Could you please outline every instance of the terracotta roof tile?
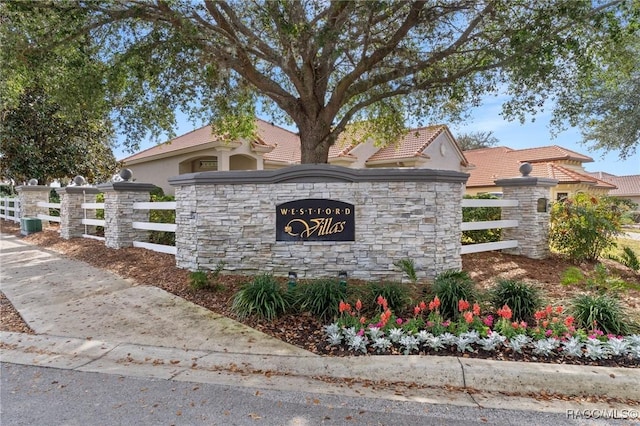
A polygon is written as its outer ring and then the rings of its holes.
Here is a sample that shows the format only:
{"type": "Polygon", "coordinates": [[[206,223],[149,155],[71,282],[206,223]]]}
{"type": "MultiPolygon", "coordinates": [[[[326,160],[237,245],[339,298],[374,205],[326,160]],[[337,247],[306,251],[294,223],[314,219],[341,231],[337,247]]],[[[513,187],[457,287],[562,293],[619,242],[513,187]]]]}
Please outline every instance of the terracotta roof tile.
{"type": "Polygon", "coordinates": [[[539,161],[568,160],[574,160],[582,162],[593,162],[592,158],[556,145],[548,146],[517,150],[519,159],[520,161],[533,163],[539,161]]]}
{"type": "Polygon", "coordinates": [[[610,191],[608,195],[617,196],[640,196],[640,175],[617,176],[602,172],[595,172],[593,173],[587,173],[591,176],[609,183],[615,185],[617,189],[610,191]]]}
{"type": "Polygon", "coordinates": [[[484,148],[466,151],[464,153],[469,162],[474,165],[475,169],[470,170],[470,176],[466,187],[482,187],[495,185],[494,180],[502,178],[508,178],[520,176],[519,167],[524,162],[529,162],[534,166],[530,176],[556,179],[561,183],[588,183],[598,187],[614,189],[615,186],[591,176],[584,172],[580,172],[553,161],[563,160],[570,160],[587,161],[588,157],[560,147],[555,146],[520,150],[515,150],[505,147],[484,148]],[[543,156],[545,153],[551,156],[546,161],[543,156]],[[562,158],[559,154],[563,154],[562,158]]]}
{"type": "Polygon", "coordinates": [[[410,130],[397,144],[392,144],[382,148],[369,158],[367,162],[386,160],[404,159],[423,155],[424,149],[439,135],[447,128],[443,125],[437,125],[410,130]]]}

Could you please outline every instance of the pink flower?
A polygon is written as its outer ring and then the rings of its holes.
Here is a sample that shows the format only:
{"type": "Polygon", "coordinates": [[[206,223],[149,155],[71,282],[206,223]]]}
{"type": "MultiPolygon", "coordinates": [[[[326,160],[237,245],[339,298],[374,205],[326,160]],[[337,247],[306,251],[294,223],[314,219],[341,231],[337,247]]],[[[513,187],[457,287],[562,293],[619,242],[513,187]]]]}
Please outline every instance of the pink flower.
{"type": "Polygon", "coordinates": [[[490,327],[493,325],[493,321],[494,319],[492,315],[488,315],[487,317],[483,319],[483,323],[488,327],[490,327]]]}
{"type": "Polygon", "coordinates": [[[360,299],[359,298],[356,302],[356,303],[355,307],[357,311],[360,311],[362,308],[362,303],[360,299]]]}
{"type": "Polygon", "coordinates": [[[545,335],[546,337],[550,337],[553,333],[553,331],[549,329],[550,330],[546,330],[545,335]]]}
{"type": "Polygon", "coordinates": [[[403,321],[401,318],[397,318],[396,320],[396,324],[399,325],[400,325],[404,322],[403,321]]]}
{"type": "Polygon", "coordinates": [[[359,336],[363,336],[365,332],[364,333],[364,329],[360,329],[357,334],[359,336]]]}

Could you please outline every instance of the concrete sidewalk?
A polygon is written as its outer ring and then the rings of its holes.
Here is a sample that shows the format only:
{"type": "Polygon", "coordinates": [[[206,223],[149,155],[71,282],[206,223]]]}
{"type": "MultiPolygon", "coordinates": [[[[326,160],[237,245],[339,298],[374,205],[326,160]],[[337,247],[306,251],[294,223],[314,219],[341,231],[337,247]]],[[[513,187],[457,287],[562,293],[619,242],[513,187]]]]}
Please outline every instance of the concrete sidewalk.
{"type": "Polygon", "coordinates": [[[459,357],[406,356],[322,357],[285,343],[193,304],[155,287],[136,285],[116,275],[64,257],[26,243],[15,236],[0,234],[0,279],[2,291],[38,335],[0,332],[1,361],[116,374],[138,375],[178,380],[204,381],[213,374],[238,373],[264,384],[284,376],[327,381],[333,380],[412,383],[433,387],[450,387],[500,392],[573,395],[596,395],[640,401],[640,369],[593,367],[484,360],[459,357]]]}

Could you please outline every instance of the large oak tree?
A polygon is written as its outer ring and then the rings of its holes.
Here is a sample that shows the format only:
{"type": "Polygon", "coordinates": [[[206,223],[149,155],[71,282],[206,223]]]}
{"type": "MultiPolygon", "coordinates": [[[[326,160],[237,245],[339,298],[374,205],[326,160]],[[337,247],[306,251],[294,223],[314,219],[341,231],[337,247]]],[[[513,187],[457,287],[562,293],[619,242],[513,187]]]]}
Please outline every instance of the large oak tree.
{"type": "MultiPolygon", "coordinates": [[[[9,68],[25,71],[56,69],[60,82],[52,85],[56,89],[69,85],[71,90],[56,90],[61,105],[85,105],[95,108],[113,108],[114,117],[128,134],[127,146],[133,150],[149,130],[156,135],[175,125],[174,111],[181,109],[196,119],[210,120],[216,132],[233,138],[253,133],[256,104],[269,113],[289,119],[300,131],[303,164],[327,162],[329,148],[346,129],[352,137],[373,137],[380,142],[394,140],[408,122],[423,124],[444,118],[455,119],[487,93],[506,87],[512,98],[505,106],[507,116],[518,118],[536,110],[560,88],[572,83],[577,71],[593,67],[595,57],[591,47],[594,40],[610,40],[609,47],[615,47],[616,37],[629,22],[623,0],[554,0],[546,1],[512,0],[350,1],[290,0],[250,1],[115,0],[106,2],[43,1],[6,3],[2,6],[6,22],[9,68]],[[72,78],[64,66],[56,68],[43,52],[55,52],[78,40],[86,42],[103,66],[84,69],[81,78],[72,78]]],[[[19,78],[13,78],[8,97],[19,89],[19,78]]]]}

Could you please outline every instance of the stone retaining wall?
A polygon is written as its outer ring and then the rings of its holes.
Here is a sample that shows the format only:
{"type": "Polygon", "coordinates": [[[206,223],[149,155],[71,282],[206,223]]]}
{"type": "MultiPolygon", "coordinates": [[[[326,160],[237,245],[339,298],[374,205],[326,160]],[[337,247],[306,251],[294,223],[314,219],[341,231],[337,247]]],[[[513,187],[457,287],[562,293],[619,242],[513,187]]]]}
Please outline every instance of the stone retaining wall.
{"type": "Polygon", "coordinates": [[[449,171],[410,169],[353,169],[324,165],[301,165],[273,171],[221,172],[207,172],[183,175],[170,179],[170,184],[176,187],[176,225],[177,266],[191,270],[212,269],[221,261],[226,262],[225,270],[237,270],[243,273],[272,272],[277,275],[284,275],[289,271],[296,271],[299,277],[335,276],[344,269],[351,278],[374,279],[400,279],[403,275],[393,263],[406,258],[414,260],[419,278],[432,278],[440,272],[461,267],[460,246],[462,213],[461,202],[467,174],[449,171]],[[353,204],[355,209],[355,241],[276,241],[276,204],[303,199],[329,199],[353,204]]]}

